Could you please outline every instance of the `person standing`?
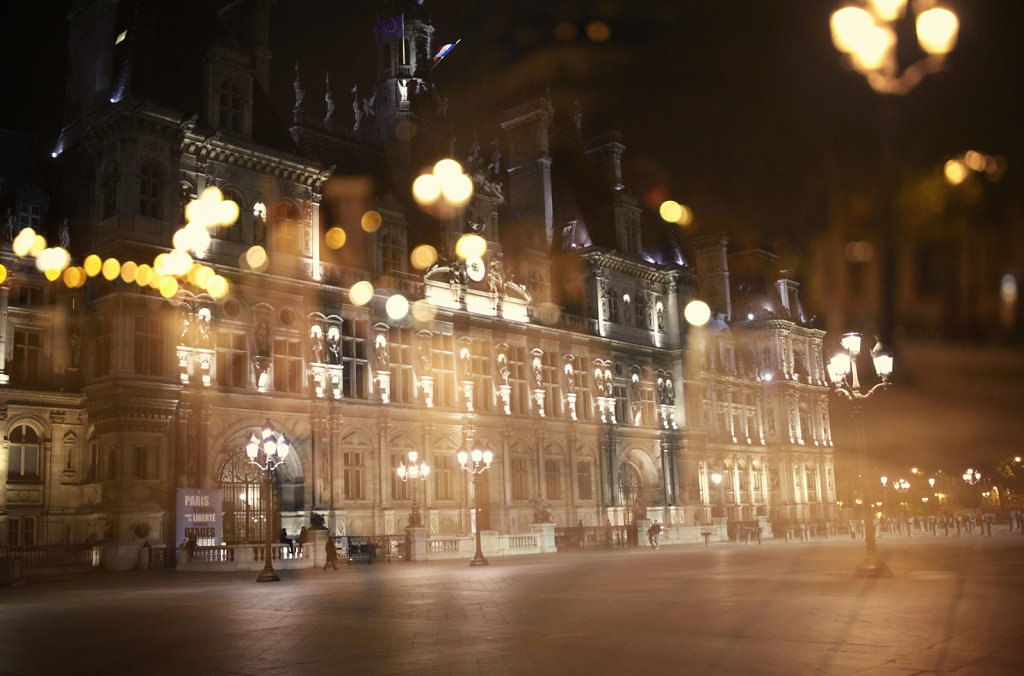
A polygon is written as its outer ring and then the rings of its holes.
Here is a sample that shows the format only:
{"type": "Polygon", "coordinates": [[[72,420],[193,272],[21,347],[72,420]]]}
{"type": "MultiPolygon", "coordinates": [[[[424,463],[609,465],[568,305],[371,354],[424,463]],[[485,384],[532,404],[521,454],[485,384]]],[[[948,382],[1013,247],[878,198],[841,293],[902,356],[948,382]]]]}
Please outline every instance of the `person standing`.
{"type": "Polygon", "coordinates": [[[662,528],[657,520],[649,528],[648,533],[649,539],[652,549],[656,550],[660,549],[660,536],[662,528]]]}
{"type": "Polygon", "coordinates": [[[327,566],[330,565],[335,570],[337,570],[336,563],[338,557],[337,554],[337,550],[332,538],[328,537],[325,544],[326,558],[323,570],[327,570],[327,566]]]}

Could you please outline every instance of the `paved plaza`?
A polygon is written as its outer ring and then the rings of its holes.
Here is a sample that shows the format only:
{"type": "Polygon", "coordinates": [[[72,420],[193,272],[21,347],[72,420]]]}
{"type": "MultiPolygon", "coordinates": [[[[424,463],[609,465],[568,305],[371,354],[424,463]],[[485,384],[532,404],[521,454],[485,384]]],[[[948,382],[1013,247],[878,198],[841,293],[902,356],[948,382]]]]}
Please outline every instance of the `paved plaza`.
{"type": "Polygon", "coordinates": [[[819,674],[1020,673],[1024,667],[1024,623],[1021,608],[1024,561],[1024,537],[1001,531],[992,536],[881,538],[878,546],[895,575],[886,579],[855,579],[852,572],[863,556],[863,542],[839,538],[808,543],[718,544],[493,559],[489,567],[470,568],[465,561],[338,566],[338,571],[286,571],[278,583],[256,584],[254,573],[128,572],[29,577],[21,586],[0,588],[0,674],[438,674],[461,673],[528,674],[819,674]]]}

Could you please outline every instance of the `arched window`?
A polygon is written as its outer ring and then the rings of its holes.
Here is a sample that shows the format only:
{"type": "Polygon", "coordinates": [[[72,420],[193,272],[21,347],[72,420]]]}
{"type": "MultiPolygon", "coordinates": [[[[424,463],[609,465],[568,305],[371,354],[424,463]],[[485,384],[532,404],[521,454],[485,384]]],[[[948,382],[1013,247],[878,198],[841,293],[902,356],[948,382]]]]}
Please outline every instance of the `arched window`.
{"type": "Polygon", "coordinates": [[[143,216],[153,218],[160,218],[162,210],[163,177],[160,166],[153,162],[148,162],[141,165],[139,176],[139,213],[143,216]]]}
{"type": "Polygon", "coordinates": [[[223,199],[226,201],[233,201],[239,206],[239,215],[235,222],[229,226],[224,224],[218,228],[216,234],[217,237],[231,242],[242,242],[242,224],[243,216],[246,212],[244,207],[245,203],[242,197],[237,191],[230,189],[223,190],[223,199]]]}
{"type": "Polygon", "coordinates": [[[235,80],[230,78],[222,81],[218,88],[218,123],[223,130],[234,132],[242,132],[244,102],[244,94],[242,86],[235,80]]]}
{"type": "Polygon", "coordinates": [[[264,542],[266,537],[266,525],[268,508],[267,497],[263,489],[261,471],[249,461],[244,453],[235,453],[225,464],[221,472],[220,485],[222,490],[224,514],[223,521],[223,536],[226,543],[231,544],[264,542]]]}
{"type": "Polygon", "coordinates": [[[9,434],[9,451],[8,482],[37,482],[41,480],[40,436],[34,428],[27,424],[19,424],[9,434]]]}
{"type": "Polygon", "coordinates": [[[101,183],[101,218],[105,219],[113,217],[116,213],[117,209],[117,201],[119,170],[116,162],[109,162],[104,168],[101,183]]]}

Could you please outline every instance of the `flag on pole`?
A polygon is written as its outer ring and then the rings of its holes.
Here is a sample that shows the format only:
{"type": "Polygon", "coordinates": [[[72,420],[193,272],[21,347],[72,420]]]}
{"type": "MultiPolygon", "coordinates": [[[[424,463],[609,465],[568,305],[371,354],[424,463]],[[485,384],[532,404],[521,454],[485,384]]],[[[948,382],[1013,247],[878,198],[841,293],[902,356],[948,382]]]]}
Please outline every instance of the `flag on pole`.
{"type": "Polygon", "coordinates": [[[435,65],[449,53],[461,40],[460,38],[453,43],[448,43],[442,46],[435,55],[432,60],[433,64],[435,65]]]}
{"type": "Polygon", "coordinates": [[[378,34],[382,37],[404,37],[404,15],[399,15],[389,19],[376,21],[376,29],[378,34]]]}

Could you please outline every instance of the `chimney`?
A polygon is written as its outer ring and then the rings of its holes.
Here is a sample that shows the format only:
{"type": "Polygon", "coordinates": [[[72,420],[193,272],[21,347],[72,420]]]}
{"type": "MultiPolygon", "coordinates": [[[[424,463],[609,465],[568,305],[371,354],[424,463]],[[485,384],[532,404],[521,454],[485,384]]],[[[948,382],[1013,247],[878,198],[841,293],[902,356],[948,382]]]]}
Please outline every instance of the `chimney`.
{"type": "Polygon", "coordinates": [[[625,147],[621,142],[621,135],[617,132],[611,132],[589,141],[585,152],[588,158],[595,166],[604,180],[616,191],[623,190],[621,166],[621,157],[625,147]]]}
{"type": "Polygon", "coordinates": [[[731,302],[727,256],[728,238],[721,233],[717,233],[694,239],[695,263],[699,294],[708,305],[713,313],[724,316],[727,321],[731,320],[731,302]]]}
{"type": "Polygon", "coordinates": [[[787,278],[791,271],[787,270],[782,270],[780,274],[784,276],[777,280],[775,284],[779,294],[781,305],[787,315],[792,319],[800,321],[804,321],[804,314],[798,297],[799,283],[787,278]]]}

